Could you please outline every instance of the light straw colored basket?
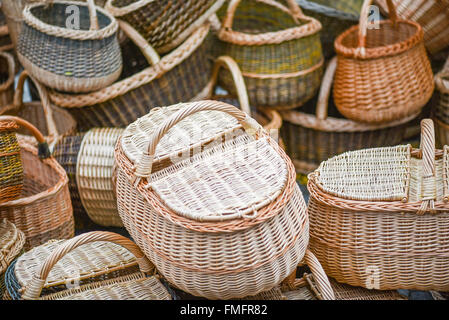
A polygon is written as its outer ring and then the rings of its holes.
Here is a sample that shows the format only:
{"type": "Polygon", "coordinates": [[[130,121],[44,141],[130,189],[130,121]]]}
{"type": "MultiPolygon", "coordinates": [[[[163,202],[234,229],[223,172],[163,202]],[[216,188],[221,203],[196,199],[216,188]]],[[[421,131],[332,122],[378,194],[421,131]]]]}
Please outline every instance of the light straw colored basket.
{"type": "Polygon", "coordinates": [[[164,278],[174,286],[193,295],[214,299],[242,298],[272,289],[292,272],[303,257],[308,243],[308,222],[304,200],[296,182],[296,176],[293,165],[279,146],[260,125],[239,109],[219,101],[201,101],[162,108],[154,111],[128,127],[117,144],[115,153],[117,200],[120,217],[133,238],[155,265],[164,278]]]}
{"type": "Polygon", "coordinates": [[[422,131],[420,149],[415,149],[408,145],[360,150],[345,153],[323,162],[315,172],[309,175],[308,188],[311,194],[308,209],[311,224],[310,237],[310,248],[322,264],[326,274],[342,283],[381,290],[406,289],[449,291],[449,239],[446,235],[449,229],[449,191],[448,186],[449,158],[447,145],[443,150],[435,150],[435,140],[433,123],[429,118],[421,121],[422,131]]]}
{"type": "Polygon", "coordinates": [[[396,145],[402,142],[406,131],[406,125],[418,116],[418,113],[389,123],[375,124],[362,123],[343,118],[336,110],[331,95],[332,84],[337,63],[334,57],[329,63],[323,79],[318,97],[312,100],[300,109],[296,110],[282,111],[283,125],[281,132],[281,136],[286,144],[287,153],[292,160],[298,173],[307,174],[316,169],[322,161],[344,152],[358,149],[396,145]],[[329,113],[336,116],[328,116],[329,113]]]}
{"type": "Polygon", "coordinates": [[[416,22],[398,19],[395,7],[392,2],[388,0],[390,19],[374,22],[379,24],[379,28],[369,28],[368,22],[369,16],[369,11],[372,0],[365,0],[363,6],[359,24],[347,30],[336,39],[335,46],[338,58],[338,64],[335,77],[334,88],[334,99],[337,108],[344,117],[357,121],[372,123],[384,123],[398,120],[416,113],[422,109],[431,97],[434,90],[433,74],[423,41],[423,32],[421,26],[416,22]]]}

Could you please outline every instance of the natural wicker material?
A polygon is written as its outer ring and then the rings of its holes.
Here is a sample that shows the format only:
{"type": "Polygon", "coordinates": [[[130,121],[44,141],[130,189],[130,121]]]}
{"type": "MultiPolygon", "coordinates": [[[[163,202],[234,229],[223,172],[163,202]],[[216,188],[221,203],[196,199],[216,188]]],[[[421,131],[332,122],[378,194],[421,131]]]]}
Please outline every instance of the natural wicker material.
{"type": "MultiPolygon", "coordinates": [[[[231,0],[218,35],[222,42],[221,46],[222,54],[232,57],[238,64],[245,79],[251,105],[258,107],[270,107],[278,109],[294,108],[301,105],[311,98],[319,88],[322,71],[323,59],[319,33],[322,25],[315,19],[305,16],[294,0],[288,0],[289,8],[278,2],[270,0],[245,1],[231,0]]],[[[224,72],[220,77],[220,83],[229,91],[235,95],[234,88],[228,73],[224,72]]]]}
{"type": "Polygon", "coordinates": [[[437,102],[435,106],[433,111],[436,122],[437,130],[437,139],[440,143],[440,146],[444,145],[449,144],[448,136],[449,120],[449,56],[442,70],[435,75],[435,80],[437,92],[437,102]]]}
{"type": "Polygon", "coordinates": [[[423,32],[420,25],[412,21],[398,19],[396,13],[394,5],[388,0],[390,7],[390,20],[379,21],[379,29],[368,28],[368,17],[371,0],[365,0],[360,18],[359,26],[355,26],[347,30],[338,37],[335,42],[335,47],[338,57],[338,64],[335,77],[334,88],[334,98],[336,106],[342,115],[352,120],[373,123],[383,123],[401,119],[416,113],[421,110],[431,97],[434,89],[433,75],[429,60],[423,44],[423,32]]]}
{"type": "Polygon", "coordinates": [[[91,220],[97,224],[103,226],[124,227],[119,215],[117,209],[117,202],[112,182],[112,169],[114,162],[114,153],[115,145],[119,136],[123,133],[123,129],[115,128],[98,128],[91,130],[84,135],[78,156],[76,168],[76,182],[82,204],[91,220]]]}
{"type": "Polygon", "coordinates": [[[364,0],[324,1],[319,1],[297,0],[298,3],[305,14],[318,20],[319,20],[323,28],[320,34],[324,58],[330,59],[335,55],[334,42],[337,37],[348,28],[358,23],[359,19],[360,10],[364,0]]]}
{"type": "Polygon", "coordinates": [[[209,81],[212,63],[206,59],[204,40],[209,30],[210,25],[206,24],[197,29],[182,45],[160,59],[157,54],[136,31],[124,22],[119,22],[121,28],[139,47],[150,63],[149,67],[127,78],[117,82],[102,90],[82,95],[71,95],[50,91],[50,98],[56,105],[68,109],[77,120],[80,130],[88,130],[94,127],[124,127],[146,114],[154,107],[174,104],[183,101],[189,101],[205,95],[204,91],[209,81]]]}
{"type": "MultiPolygon", "coordinates": [[[[20,75],[18,81],[16,91],[14,95],[14,102],[10,105],[0,109],[0,114],[12,115],[20,117],[35,125],[40,132],[42,133],[52,149],[58,139],[63,135],[73,134],[76,129],[76,122],[69,112],[51,104],[45,87],[29,75],[27,71],[23,71],[20,75]],[[27,78],[31,80],[37,88],[41,101],[23,102],[24,83],[27,78]]],[[[19,131],[19,138],[30,144],[37,145],[36,139],[26,131],[19,131]]]]}
{"type": "Polygon", "coordinates": [[[1,108],[12,103],[14,95],[14,86],[15,68],[15,64],[14,57],[10,54],[6,52],[0,52],[0,108],[1,108]]]}
{"type": "MultiPolygon", "coordinates": [[[[24,170],[24,185],[20,199],[13,200],[0,204],[0,218],[6,218],[13,223],[24,232],[26,239],[25,250],[41,244],[51,239],[60,239],[69,238],[74,235],[72,207],[67,184],[68,182],[67,176],[63,168],[52,157],[43,159],[39,159],[37,149],[24,142],[21,142],[21,157],[24,170]]],[[[39,146],[39,154],[41,154],[45,145],[41,143],[39,146]]],[[[49,152],[45,152],[43,156],[49,156],[49,152]]],[[[2,119],[11,117],[2,116],[2,119]]],[[[43,139],[42,134],[39,139],[43,139]]]]}
{"type": "MultiPolygon", "coordinates": [[[[449,46],[449,0],[393,0],[393,2],[397,7],[397,13],[400,18],[417,22],[422,26],[424,33],[424,42],[427,49],[432,55],[449,46]]],[[[385,0],[376,0],[376,2],[380,7],[383,12],[387,12],[387,5],[385,0]]]]}
{"type": "Polygon", "coordinates": [[[435,150],[433,122],[427,119],[422,121],[421,149],[413,149],[411,145],[369,149],[344,153],[322,163],[316,171],[309,175],[308,189],[311,195],[308,209],[311,223],[310,240],[310,248],[318,258],[327,274],[342,283],[383,290],[396,289],[436,290],[443,291],[449,290],[449,278],[447,272],[449,265],[449,239],[444,235],[449,227],[448,198],[448,146],[441,150],[435,150]]]}
{"type": "Polygon", "coordinates": [[[188,37],[222,6],[225,0],[188,0],[180,1],[158,0],[109,0],[105,8],[116,17],[132,25],[155,50],[159,53],[165,53],[175,48],[179,45],[188,37]]]}
{"type": "Polygon", "coordinates": [[[1,1],[0,3],[0,51],[7,51],[13,49],[14,47],[12,43],[11,39],[9,35],[9,29],[7,24],[5,15],[1,9],[2,5],[1,1]]]}
{"type": "Polygon", "coordinates": [[[158,109],[129,126],[117,143],[115,155],[117,174],[116,191],[119,213],[127,230],[165,278],[174,286],[194,295],[214,299],[240,298],[272,289],[291,273],[302,258],[308,243],[308,221],[303,198],[296,183],[296,176],[293,165],[275,141],[271,139],[265,130],[245,113],[230,105],[216,101],[203,101],[158,109]],[[172,113],[168,118],[164,115],[172,113]]]}
{"type": "Polygon", "coordinates": [[[283,119],[283,126],[281,130],[281,136],[286,144],[286,150],[293,162],[298,173],[307,174],[316,169],[322,161],[347,151],[376,147],[397,145],[402,142],[406,131],[406,124],[416,118],[418,113],[393,122],[381,124],[370,124],[357,122],[343,118],[335,108],[331,94],[331,89],[337,62],[335,58],[330,61],[322,81],[321,88],[317,99],[313,99],[299,110],[283,111],[281,115],[283,119]],[[333,116],[328,116],[329,112],[333,116]]]}
{"type": "Polygon", "coordinates": [[[85,2],[52,0],[50,5],[46,3],[32,3],[27,5],[23,11],[24,22],[21,29],[17,51],[18,57],[23,66],[38,80],[47,86],[59,90],[69,92],[88,92],[104,88],[111,84],[119,77],[122,70],[122,58],[117,36],[118,25],[114,17],[99,7],[96,7],[93,0],[85,2]],[[66,9],[70,6],[77,6],[79,10],[80,29],[71,29],[66,26],[67,18],[66,9]]]}

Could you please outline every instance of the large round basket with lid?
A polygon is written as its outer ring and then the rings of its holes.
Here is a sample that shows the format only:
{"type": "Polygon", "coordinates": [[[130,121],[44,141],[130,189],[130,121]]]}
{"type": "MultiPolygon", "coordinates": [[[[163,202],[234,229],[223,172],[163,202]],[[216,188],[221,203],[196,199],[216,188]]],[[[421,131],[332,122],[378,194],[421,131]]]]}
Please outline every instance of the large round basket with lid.
{"type": "Polygon", "coordinates": [[[308,210],[310,217],[310,247],[321,263],[327,274],[342,283],[378,290],[405,289],[449,291],[449,239],[446,235],[449,231],[448,145],[442,150],[435,149],[435,140],[433,122],[427,118],[421,122],[422,129],[421,146],[418,150],[409,145],[368,149],[348,152],[323,162],[317,170],[309,175],[308,188],[311,194],[308,210]]]}
{"type": "Polygon", "coordinates": [[[304,199],[296,183],[296,175],[293,165],[281,148],[257,122],[242,111],[228,104],[216,101],[201,101],[156,109],[129,126],[118,141],[115,152],[117,204],[120,216],[127,230],[160,272],[172,285],[191,294],[212,299],[242,298],[272,289],[292,272],[303,257],[308,243],[308,222],[304,199]]]}

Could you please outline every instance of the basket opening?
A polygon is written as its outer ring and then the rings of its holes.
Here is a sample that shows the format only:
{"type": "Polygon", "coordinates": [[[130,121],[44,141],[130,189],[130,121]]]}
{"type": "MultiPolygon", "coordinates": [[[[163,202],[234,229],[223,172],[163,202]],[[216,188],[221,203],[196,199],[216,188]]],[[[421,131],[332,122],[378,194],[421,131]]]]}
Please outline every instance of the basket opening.
{"type": "MultiPolygon", "coordinates": [[[[380,24],[380,29],[368,29],[367,34],[366,44],[365,48],[369,49],[392,45],[403,42],[415,35],[419,31],[415,25],[405,22],[398,22],[395,28],[390,21],[386,21],[380,24]]],[[[359,43],[358,36],[358,28],[356,27],[344,37],[341,40],[341,44],[345,47],[354,49],[358,47],[359,43]]]]}
{"type": "MultiPolygon", "coordinates": [[[[66,9],[71,4],[55,3],[49,6],[41,5],[31,8],[30,13],[38,19],[47,24],[53,26],[63,28],[67,28],[67,19],[71,13],[66,13],[66,9]]],[[[90,27],[90,17],[88,8],[86,5],[82,6],[78,6],[80,13],[80,21],[79,19],[80,30],[85,31],[89,31],[90,27]]],[[[97,9],[97,13],[99,28],[101,29],[105,28],[111,24],[112,22],[110,18],[98,10],[97,9]]]]}
{"type": "Polygon", "coordinates": [[[22,148],[21,153],[22,160],[24,171],[24,184],[22,193],[21,197],[29,197],[38,194],[47,190],[53,187],[58,183],[61,178],[55,169],[41,161],[38,156],[22,148]]]}

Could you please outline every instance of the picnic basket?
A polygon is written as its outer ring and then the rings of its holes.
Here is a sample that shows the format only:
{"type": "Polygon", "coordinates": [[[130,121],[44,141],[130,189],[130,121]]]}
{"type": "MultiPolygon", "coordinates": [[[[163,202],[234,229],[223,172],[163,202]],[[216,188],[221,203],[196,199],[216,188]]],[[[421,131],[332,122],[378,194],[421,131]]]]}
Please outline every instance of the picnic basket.
{"type": "MultiPolygon", "coordinates": [[[[45,87],[31,76],[25,69],[19,76],[16,89],[14,96],[13,103],[0,109],[0,114],[17,116],[26,120],[33,124],[43,134],[51,149],[53,149],[55,143],[62,135],[73,134],[76,129],[76,122],[72,115],[68,112],[51,104],[45,87]],[[40,101],[23,102],[25,79],[30,79],[35,86],[40,97],[40,101]]],[[[29,144],[36,145],[36,139],[32,136],[28,135],[26,131],[19,131],[18,137],[23,140],[28,142],[29,144]]]]}
{"type": "Polygon", "coordinates": [[[26,253],[16,260],[14,264],[9,267],[5,278],[9,296],[15,300],[21,299],[26,300],[51,300],[68,299],[99,300],[152,299],[163,299],[168,300],[170,297],[167,291],[155,276],[146,277],[145,273],[151,274],[155,271],[154,267],[132,241],[116,233],[97,231],[82,234],[70,240],[52,240],[26,253]]]}
{"type": "Polygon", "coordinates": [[[139,72],[117,82],[104,89],[86,94],[66,94],[50,90],[50,97],[53,103],[60,107],[65,108],[74,116],[78,123],[80,131],[86,131],[95,127],[125,127],[140,117],[144,116],[152,108],[205,97],[212,67],[212,63],[206,59],[204,40],[209,30],[209,25],[205,24],[196,30],[185,42],[168,54],[160,58],[157,54],[135,30],[125,22],[119,21],[121,29],[140,48],[147,59],[150,66],[139,72]]]}
{"type": "MultiPolygon", "coordinates": [[[[402,19],[412,20],[418,23],[422,26],[424,33],[424,42],[427,49],[432,55],[449,46],[449,1],[445,0],[393,0],[393,3],[396,4],[398,17],[402,19]]],[[[387,12],[387,5],[386,0],[375,0],[383,12],[387,12]]]]}
{"type": "Polygon", "coordinates": [[[93,0],[83,2],[54,0],[43,3],[31,3],[25,6],[23,13],[23,24],[21,28],[17,50],[18,57],[21,63],[30,74],[48,87],[67,92],[88,92],[98,90],[108,86],[118,78],[122,70],[122,58],[117,36],[118,24],[114,17],[99,7],[96,7],[93,0]],[[66,10],[71,6],[76,6],[79,11],[79,25],[72,28],[67,26],[67,18],[66,10]]]}
{"type": "Polygon", "coordinates": [[[15,68],[15,64],[14,57],[9,53],[0,51],[0,108],[1,108],[12,103],[14,95],[14,86],[15,68]]]}
{"type": "Polygon", "coordinates": [[[16,228],[16,226],[7,220],[3,218],[0,222],[0,299],[2,299],[3,294],[6,288],[4,281],[5,272],[10,263],[22,252],[25,241],[25,237],[22,231],[16,228]]]}
{"type": "Polygon", "coordinates": [[[347,118],[355,121],[371,123],[383,123],[401,119],[416,113],[422,109],[432,96],[434,89],[433,74],[423,41],[423,32],[421,26],[416,22],[398,19],[393,1],[388,0],[390,19],[376,22],[380,25],[378,29],[368,27],[368,14],[372,0],[364,0],[359,26],[354,26],[344,32],[336,39],[335,44],[338,60],[333,93],[336,106],[340,113],[347,118]]]}
{"type": "Polygon", "coordinates": [[[313,99],[300,109],[294,110],[282,111],[283,125],[281,129],[281,136],[286,146],[286,151],[292,160],[298,173],[307,174],[316,169],[322,161],[347,151],[376,147],[397,145],[402,142],[406,131],[406,127],[418,114],[412,115],[390,123],[372,124],[362,123],[343,118],[336,109],[331,94],[332,84],[337,62],[335,57],[329,63],[324,75],[318,97],[313,99]]]}
{"type": "MultiPolygon", "coordinates": [[[[288,0],[288,8],[280,2],[269,0],[232,0],[229,4],[218,35],[221,45],[222,55],[230,56],[237,62],[244,77],[248,92],[250,103],[257,108],[268,107],[278,109],[291,109],[302,105],[314,95],[319,87],[322,73],[323,59],[319,32],[322,26],[316,19],[305,16],[294,0],[288,0]]],[[[233,84],[226,72],[220,76],[220,84],[227,90],[235,95],[233,84]]]]}
{"type": "Polygon", "coordinates": [[[433,110],[437,133],[437,140],[440,146],[449,144],[449,56],[442,70],[435,75],[435,81],[437,92],[437,102],[435,105],[433,110]]]}
{"type": "Polygon", "coordinates": [[[449,278],[447,272],[449,265],[449,240],[445,235],[449,226],[448,187],[448,147],[444,146],[443,150],[435,149],[435,139],[433,122],[429,119],[424,119],[421,123],[421,145],[418,150],[409,145],[369,149],[347,152],[323,162],[317,170],[309,175],[308,188],[310,195],[308,210],[310,221],[310,249],[317,257],[327,274],[339,282],[371,289],[385,290],[404,289],[449,291],[449,278]]]}
{"type": "MultiPolygon", "coordinates": [[[[23,186],[20,198],[0,203],[0,218],[5,218],[16,225],[26,235],[25,251],[52,239],[70,238],[74,235],[72,207],[67,184],[68,180],[64,170],[51,156],[42,134],[34,127],[33,132],[39,142],[38,148],[30,145],[24,141],[20,141],[20,155],[23,167],[23,186]]],[[[0,116],[1,120],[12,120],[23,126],[25,121],[19,118],[10,116],[0,116]]]]}
{"type": "Polygon", "coordinates": [[[209,17],[215,13],[223,4],[226,0],[188,0],[182,1],[154,0],[108,0],[106,4],[105,8],[117,18],[126,22],[133,26],[152,47],[160,54],[168,52],[177,47],[199,27],[205,23],[209,17]]]}
{"type": "Polygon", "coordinates": [[[297,184],[293,165],[279,146],[257,122],[242,111],[228,104],[218,101],[206,100],[198,102],[180,104],[154,110],[128,127],[118,141],[115,153],[116,191],[119,214],[128,232],[166,280],[175,287],[193,295],[213,299],[242,298],[272,289],[292,272],[304,255],[308,240],[308,222],[304,200],[297,184]],[[171,185],[177,191],[169,191],[171,185]]]}

